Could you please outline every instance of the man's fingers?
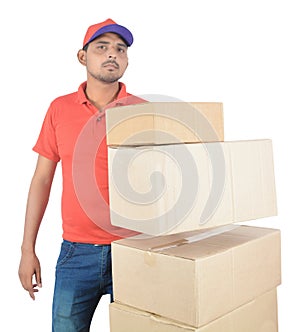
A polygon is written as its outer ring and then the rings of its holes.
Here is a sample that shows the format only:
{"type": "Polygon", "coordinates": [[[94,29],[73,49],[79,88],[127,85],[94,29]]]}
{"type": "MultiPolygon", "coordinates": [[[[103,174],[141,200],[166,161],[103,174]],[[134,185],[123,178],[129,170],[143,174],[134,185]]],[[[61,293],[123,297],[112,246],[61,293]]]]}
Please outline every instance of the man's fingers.
{"type": "Polygon", "coordinates": [[[30,291],[33,287],[33,286],[31,278],[20,276],[21,283],[23,288],[27,291],[30,291]]]}
{"type": "Polygon", "coordinates": [[[37,284],[33,284],[31,289],[28,290],[28,292],[30,296],[34,301],[35,299],[35,294],[33,294],[40,291],[35,287],[39,286],[37,284]]]}
{"type": "Polygon", "coordinates": [[[33,291],[29,291],[29,294],[32,299],[35,300],[35,296],[33,291]]]}
{"type": "Polygon", "coordinates": [[[35,279],[37,284],[35,285],[38,286],[40,289],[42,286],[41,272],[40,268],[36,270],[35,275],[35,279]]]}
{"type": "Polygon", "coordinates": [[[41,273],[40,264],[38,259],[35,254],[29,253],[29,254],[25,252],[22,256],[19,267],[19,277],[22,285],[24,289],[28,292],[30,296],[33,300],[35,299],[35,295],[34,293],[38,292],[38,291],[37,287],[42,288],[41,273]]]}
{"type": "Polygon", "coordinates": [[[36,283],[33,284],[32,281],[32,279],[30,278],[26,280],[21,279],[21,283],[23,287],[29,294],[32,299],[35,300],[35,295],[33,294],[39,291],[37,288],[38,287],[42,287],[40,274],[39,277],[36,277],[36,283]]]}

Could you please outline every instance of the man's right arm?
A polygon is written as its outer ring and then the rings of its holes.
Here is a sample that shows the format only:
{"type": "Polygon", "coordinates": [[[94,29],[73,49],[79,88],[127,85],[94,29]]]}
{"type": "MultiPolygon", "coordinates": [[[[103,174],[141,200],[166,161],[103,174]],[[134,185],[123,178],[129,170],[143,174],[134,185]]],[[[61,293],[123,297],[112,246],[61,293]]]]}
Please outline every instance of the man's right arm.
{"type": "Polygon", "coordinates": [[[57,163],[40,155],[39,155],[35,171],[31,183],[29,191],[26,210],[24,230],[22,246],[22,252],[19,270],[19,277],[24,289],[28,291],[32,299],[35,299],[34,293],[38,291],[36,287],[41,287],[41,273],[40,264],[35,252],[35,245],[39,228],[48,203],[52,183],[57,163]]]}

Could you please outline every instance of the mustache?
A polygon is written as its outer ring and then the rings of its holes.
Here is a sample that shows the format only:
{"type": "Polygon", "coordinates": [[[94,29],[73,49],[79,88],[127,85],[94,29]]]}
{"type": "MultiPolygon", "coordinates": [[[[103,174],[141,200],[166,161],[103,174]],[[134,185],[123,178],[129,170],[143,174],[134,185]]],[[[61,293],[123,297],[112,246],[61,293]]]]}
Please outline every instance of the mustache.
{"type": "Polygon", "coordinates": [[[114,65],[115,67],[119,68],[119,64],[114,60],[109,60],[105,61],[102,65],[103,66],[110,64],[114,65]]]}

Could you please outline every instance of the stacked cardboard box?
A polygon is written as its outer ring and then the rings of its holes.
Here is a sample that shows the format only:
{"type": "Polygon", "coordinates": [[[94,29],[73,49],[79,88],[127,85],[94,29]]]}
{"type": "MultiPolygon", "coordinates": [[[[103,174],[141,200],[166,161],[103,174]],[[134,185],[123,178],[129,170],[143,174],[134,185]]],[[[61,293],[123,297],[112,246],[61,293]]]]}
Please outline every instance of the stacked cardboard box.
{"type": "Polygon", "coordinates": [[[276,288],[280,283],[280,230],[237,225],[236,222],[277,215],[272,149],[272,142],[268,140],[257,140],[224,142],[222,103],[150,103],[112,109],[106,113],[109,168],[110,202],[112,224],[144,233],[133,238],[116,241],[112,244],[114,303],[110,304],[111,332],[140,331],[211,331],[217,332],[259,331],[277,332],[277,309],[276,288]]]}
{"type": "MultiPolygon", "coordinates": [[[[113,261],[114,295],[116,301],[125,305],[145,311],[181,324],[196,328],[205,326],[226,315],[231,320],[230,312],[236,317],[244,312],[244,306],[267,292],[275,289],[280,283],[280,234],[279,230],[244,226],[238,226],[234,228],[225,229],[219,234],[199,231],[188,233],[157,237],[141,240],[125,239],[113,243],[113,261]],[[203,236],[199,241],[199,234],[203,236]]],[[[275,299],[272,303],[273,309],[276,304],[275,299]]],[[[250,319],[252,312],[247,309],[250,319]]]]}
{"type": "Polygon", "coordinates": [[[272,140],[250,140],[248,141],[220,142],[162,145],[135,147],[112,147],[108,148],[109,164],[111,222],[114,226],[118,226],[153,235],[169,234],[210,227],[260,218],[273,216],[277,214],[272,149],[272,140]],[[212,158],[216,159],[216,168],[212,163],[212,158]],[[164,177],[157,176],[158,171],[164,177]]]}
{"type": "Polygon", "coordinates": [[[272,332],[277,331],[277,299],[276,288],[243,305],[232,312],[221,317],[202,327],[198,328],[179,323],[151,313],[139,310],[135,308],[126,306],[116,302],[111,304],[110,311],[111,331],[114,332],[172,332],[256,332],[260,331],[265,332],[272,332]]]}
{"type": "Polygon", "coordinates": [[[187,103],[181,102],[154,102],[150,103],[140,104],[133,107],[132,105],[112,108],[106,112],[107,142],[109,146],[116,146],[125,145],[130,146],[163,144],[203,142],[224,141],[223,104],[216,102],[212,103],[198,102],[187,103]]]}

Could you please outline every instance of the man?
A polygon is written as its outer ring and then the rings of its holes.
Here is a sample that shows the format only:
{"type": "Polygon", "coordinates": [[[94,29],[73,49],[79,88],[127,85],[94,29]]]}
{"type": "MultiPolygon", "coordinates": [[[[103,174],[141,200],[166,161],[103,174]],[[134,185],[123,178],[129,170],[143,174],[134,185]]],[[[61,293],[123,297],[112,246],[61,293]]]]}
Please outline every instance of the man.
{"type": "Polygon", "coordinates": [[[35,294],[42,285],[40,263],[35,251],[36,238],[46,208],[57,163],[61,160],[63,178],[62,211],[63,241],[60,254],[57,262],[53,306],[52,331],[66,332],[71,331],[89,331],[93,314],[102,294],[112,294],[111,260],[110,247],[111,242],[119,238],[118,233],[112,233],[107,226],[109,222],[109,213],[97,205],[97,200],[80,182],[85,182],[85,176],[92,172],[104,202],[108,203],[107,147],[105,137],[105,109],[117,105],[139,103],[144,101],[127,93],[125,85],[119,81],[128,66],[127,49],[133,44],[133,36],[129,30],[110,19],[89,27],[84,38],[83,47],[77,53],[79,62],[86,67],[87,81],[81,84],[77,92],[59,97],[52,102],[45,117],[39,137],[33,150],[38,153],[38,160],[29,191],[25,219],[19,275],[22,286],[28,291],[31,298],[35,300],[35,294]],[[100,222],[91,218],[90,207],[100,216],[100,222]],[[96,153],[90,149],[95,140],[97,148],[96,153]],[[84,148],[83,153],[77,153],[83,143],[84,148]],[[81,134],[88,131],[90,135],[86,136],[81,134]],[[78,170],[82,170],[82,174],[78,174],[78,170]],[[94,169],[88,167],[92,164],[94,169]],[[84,195],[82,200],[82,190],[84,195]]]}

